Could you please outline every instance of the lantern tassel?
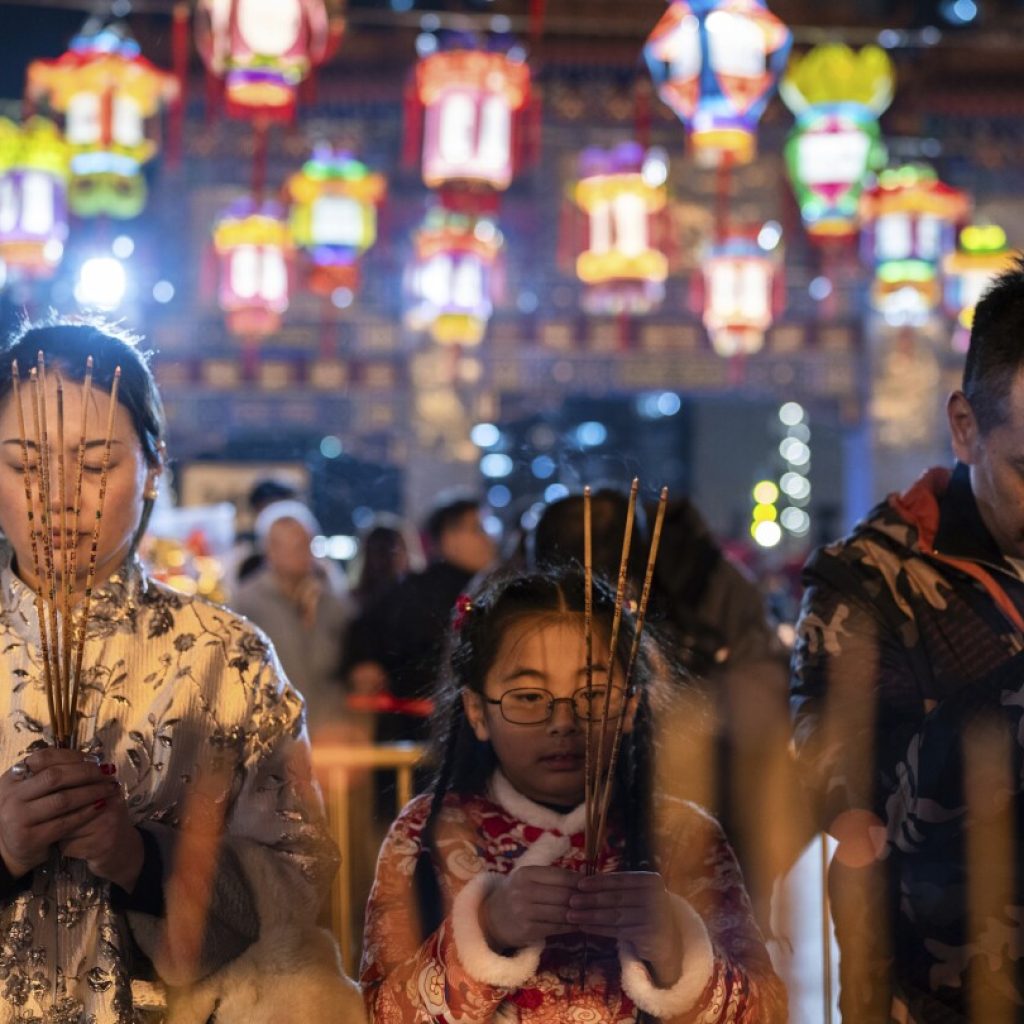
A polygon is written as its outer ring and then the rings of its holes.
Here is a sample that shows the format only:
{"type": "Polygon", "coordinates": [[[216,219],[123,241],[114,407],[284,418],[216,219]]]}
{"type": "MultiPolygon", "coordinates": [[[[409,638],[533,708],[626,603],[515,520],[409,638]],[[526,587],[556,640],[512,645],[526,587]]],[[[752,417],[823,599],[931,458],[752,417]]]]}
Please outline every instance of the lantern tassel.
{"type": "Polygon", "coordinates": [[[181,164],[184,117],[187,101],[189,50],[188,30],[189,26],[189,9],[186,3],[176,3],[173,12],[172,35],[172,51],[173,69],[178,87],[177,95],[170,108],[170,128],[167,148],[168,166],[178,168],[181,164]]]}
{"type": "Polygon", "coordinates": [[[415,79],[411,77],[407,84],[404,96],[404,113],[405,129],[403,135],[402,164],[407,168],[413,167],[417,161],[422,148],[423,114],[423,109],[417,93],[415,79]]]}

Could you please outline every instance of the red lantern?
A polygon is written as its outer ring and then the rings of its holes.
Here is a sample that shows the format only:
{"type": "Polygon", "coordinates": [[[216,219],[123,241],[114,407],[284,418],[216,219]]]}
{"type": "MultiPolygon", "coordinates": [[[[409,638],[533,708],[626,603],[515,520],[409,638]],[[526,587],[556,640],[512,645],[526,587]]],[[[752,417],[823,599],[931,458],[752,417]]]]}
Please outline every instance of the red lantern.
{"type": "Polygon", "coordinates": [[[275,120],[290,120],[295,108],[298,86],[316,66],[323,62],[340,40],[341,25],[332,26],[323,0],[200,0],[197,12],[196,33],[197,47],[211,73],[224,80],[226,109],[230,116],[245,118],[259,117],[275,120]]]}
{"type": "MultiPolygon", "coordinates": [[[[416,71],[416,98],[424,109],[422,160],[423,181],[432,189],[455,183],[471,183],[502,191],[510,185],[516,164],[514,143],[516,118],[530,100],[530,72],[524,62],[509,55],[479,50],[457,49],[432,54],[419,62],[416,71]]],[[[408,124],[406,130],[415,131],[419,124],[408,124]]],[[[411,116],[419,118],[418,108],[411,116]]]]}

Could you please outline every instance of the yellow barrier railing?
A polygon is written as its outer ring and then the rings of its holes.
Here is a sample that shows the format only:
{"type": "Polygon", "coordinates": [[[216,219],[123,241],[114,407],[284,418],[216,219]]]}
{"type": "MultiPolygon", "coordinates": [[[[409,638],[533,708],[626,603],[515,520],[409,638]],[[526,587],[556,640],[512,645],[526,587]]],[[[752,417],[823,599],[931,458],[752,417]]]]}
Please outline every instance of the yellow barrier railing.
{"type": "Polygon", "coordinates": [[[331,923],[341,945],[344,967],[354,976],[358,968],[358,951],[354,948],[352,923],[353,901],[353,851],[350,795],[353,775],[381,770],[394,772],[396,776],[396,814],[413,796],[413,769],[423,756],[424,746],[412,743],[389,743],[372,745],[329,744],[312,746],[314,770],[322,786],[331,830],[341,854],[341,864],[331,892],[331,923]]]}

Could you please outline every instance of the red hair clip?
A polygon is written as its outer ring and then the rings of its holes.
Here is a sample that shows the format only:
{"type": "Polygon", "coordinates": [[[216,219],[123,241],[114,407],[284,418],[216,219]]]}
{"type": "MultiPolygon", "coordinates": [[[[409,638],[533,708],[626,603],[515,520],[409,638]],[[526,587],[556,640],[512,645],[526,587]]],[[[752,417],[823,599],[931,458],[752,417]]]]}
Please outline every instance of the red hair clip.
{"type": "Polygon", "coordinates": [[[452,621],[452,628],[457,632],[461,631],[465,624],[469,615],[474,607],[472,599],[469,595],[464,593],[457,598],[455,604],[455,609],[452,621]]]}

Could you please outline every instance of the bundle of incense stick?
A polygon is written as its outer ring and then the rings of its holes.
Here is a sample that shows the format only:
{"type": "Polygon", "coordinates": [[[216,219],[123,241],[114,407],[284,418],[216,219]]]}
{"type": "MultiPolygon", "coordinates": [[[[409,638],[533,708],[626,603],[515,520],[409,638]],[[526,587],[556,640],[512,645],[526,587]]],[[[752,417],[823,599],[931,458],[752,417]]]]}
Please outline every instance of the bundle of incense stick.
{"type": "Polygon", "coordinates": [[[56,474],[54,478],[54,452],[48,427],[47,402],[47,372],[43,352],[38,352],[37,365],[30,370],[30,405],[33,434],[27,432],[18,362],[11,362],[12,390],[17,412],[32,567],[36,583],[35,605],[38,618],[44,683],[55,746],[69,747],[75,744],[85,638],[95,575],[121,368],[115,368],[110,393],[110,403],[86,580],[77,622],[73,610],[78,572],[77,545],[82,534],[80,520],[89,403],[92,389],[93,363],[91,355],[86,361],[80,429],[73,483],[69,489],[65,452],[64,385],[59,373],[56,377],[56,474]],[[60,511],[54,516],[54,501],[60,511]]]}
{"type": "MultiPolygon", "coordinates": [[[[624,694],[612,720],[611,700],[618,660],[617,653],[627,586],[628,567],[639,483],[635,478],[631,487],[617,582],[615,601],[609,644],[607,679],[595,750],[593,716],[587,720],[585,747],[585,861],[587,874],[596,873],[598,855],[603,847],[616,768],[631,691],[633,674],[639,652],[667,504],[668,489],[661,489],[642,590],[636,613],[634,631],[621,688],[624,694]]],[[[587,690],[593,690],[593,590],[591,496],[590,487],[584,489],[584,547],[585,603],[584,628],[587,690]]]]}

